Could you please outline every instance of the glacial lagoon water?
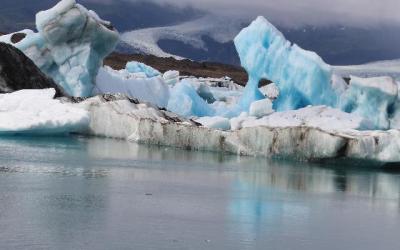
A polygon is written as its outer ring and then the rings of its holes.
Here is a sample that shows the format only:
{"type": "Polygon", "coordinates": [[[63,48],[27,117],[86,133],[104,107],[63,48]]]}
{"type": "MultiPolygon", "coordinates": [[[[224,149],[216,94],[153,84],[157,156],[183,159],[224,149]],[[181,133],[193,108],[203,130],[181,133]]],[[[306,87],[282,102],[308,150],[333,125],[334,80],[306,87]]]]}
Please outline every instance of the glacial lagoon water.
{"type": "Polygon", "coordinates": [[[142,146],[122,141],[98,138],[68,137],[43,138],[11,137],[0,139],[0,249],[242,249],[353,249],[400,249],[400,172],[338,165],[320,165],[246,157],[229,156],[211,153],[191,152],[169,148],[142,146]]]}

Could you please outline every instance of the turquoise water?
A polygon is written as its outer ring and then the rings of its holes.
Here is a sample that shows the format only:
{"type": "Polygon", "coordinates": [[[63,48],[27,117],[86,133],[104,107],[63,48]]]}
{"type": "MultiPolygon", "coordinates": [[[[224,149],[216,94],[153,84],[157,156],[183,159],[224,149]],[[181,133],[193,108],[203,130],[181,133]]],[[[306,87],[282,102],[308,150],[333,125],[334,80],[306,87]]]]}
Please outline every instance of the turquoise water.
{"type": "Polygon", "coordinates": [[[147,147],[121,141],[97,138],[91,139],[78,137],[34,138],[0,138],[0,249],[308,249],[400,249],[400,172],[350,167],[328,165],[322,166],[299,163],[176,150],[169,148],[147,147]]]}

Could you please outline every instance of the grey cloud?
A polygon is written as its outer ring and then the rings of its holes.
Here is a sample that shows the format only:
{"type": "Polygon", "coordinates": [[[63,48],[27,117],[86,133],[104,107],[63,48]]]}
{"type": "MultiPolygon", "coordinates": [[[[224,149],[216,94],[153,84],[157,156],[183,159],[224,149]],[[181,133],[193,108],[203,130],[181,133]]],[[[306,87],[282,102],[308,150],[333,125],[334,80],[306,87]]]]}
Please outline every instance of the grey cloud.
{"type": "MultiPolygon", "coordinates": [[[[179,6],[192,5],[195,7],[223,15],[236,15],[251,18],[261,15],[265,16],[271,21],[278,24],[288,26],[317,25],[328,25],[333,24],[357,26],[361,27],[373,25],[388,24],[396,24],[400,25],[400,0],[151,0],[160,3],[169,3],[179,6]]],[[[102,1],[112,1],[110,0],[99,0],[102,1]]],[[[127,0],[131,2],[136,0],[127,0]]]]}

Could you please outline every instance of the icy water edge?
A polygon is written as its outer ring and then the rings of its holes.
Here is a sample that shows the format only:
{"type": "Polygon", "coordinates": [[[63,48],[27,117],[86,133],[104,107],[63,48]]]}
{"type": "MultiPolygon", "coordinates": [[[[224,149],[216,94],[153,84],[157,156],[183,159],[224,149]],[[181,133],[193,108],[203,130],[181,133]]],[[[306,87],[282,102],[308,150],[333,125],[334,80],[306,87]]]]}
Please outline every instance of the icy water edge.
{"type": "Polygon", "coordinates": [[[354,249],[400,249],[398,237],[400,230],[400,172],[338,165],[320,165],[198,152],[191,152],[169,148],[143,146],[123,141],[98,138],[68,137],[43,138],[10,137],[0,139],[0,249],[354,249]]]}

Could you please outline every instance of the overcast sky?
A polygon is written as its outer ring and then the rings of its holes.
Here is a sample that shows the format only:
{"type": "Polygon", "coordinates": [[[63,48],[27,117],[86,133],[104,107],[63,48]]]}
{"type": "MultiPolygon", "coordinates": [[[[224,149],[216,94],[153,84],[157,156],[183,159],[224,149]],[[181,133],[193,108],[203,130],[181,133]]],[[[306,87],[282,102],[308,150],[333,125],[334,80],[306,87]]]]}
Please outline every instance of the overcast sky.
{"type": "MultiPolygon", "coordinates": [[[[264,15],[271,21],[280,24],[294,26],[306,24],[317,25],[342,24],[350,24],[354,26],[364,26],[394,23],[400,24],[400,0],[146,0],[162,3],[172,3],[179,6],[184,6],[189,4],[193,6],[215,12],[230,13],[252,17],[259,15],[264,15]]],[[[99,1],[112,1],[114,0],[96,0],[99,1]]],[[[131,2],[136,0],[127,0],[131,2]]]]}

